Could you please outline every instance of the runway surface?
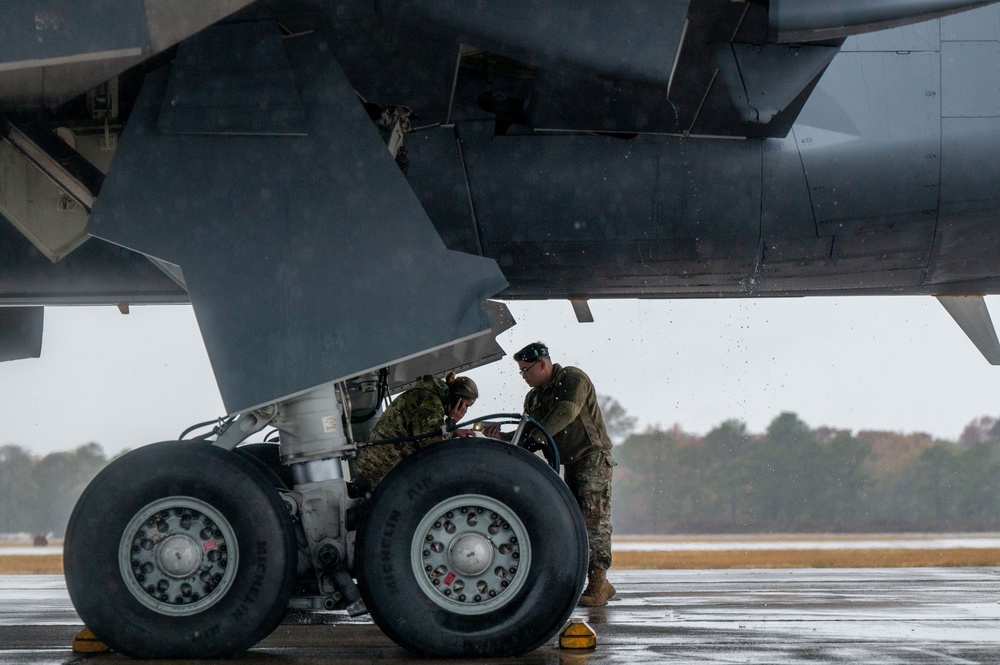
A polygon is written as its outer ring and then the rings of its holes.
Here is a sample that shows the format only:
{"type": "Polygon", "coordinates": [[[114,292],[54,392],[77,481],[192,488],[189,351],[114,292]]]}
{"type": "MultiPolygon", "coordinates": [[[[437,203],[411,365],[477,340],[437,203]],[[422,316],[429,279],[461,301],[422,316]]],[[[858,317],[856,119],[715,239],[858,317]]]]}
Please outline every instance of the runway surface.
{"type": "MultiPolygon", "coordinates": [[[[473,661],[477,663],[580,664],[631,663],[1000,663],[1000,568],[910,568],[906,569],[845,569],[614,571],[609,575],[619,593],[606,608],[580,609],[573,616],[586,620],[597,631],[598,647],[590,651],[564,651],[551,644],[517,659],[473,661]]],[[[60,576],[0,576],[0,664],[139,663],[115,654],[81,656],[71,652],[71,640],[81,627],[60,576]]],[[[341,612],[294,615],[259,646],[229,662],[283,665],[331,663],[434,662],[410,657],[365,618],[351,619],[341,612]]]]}

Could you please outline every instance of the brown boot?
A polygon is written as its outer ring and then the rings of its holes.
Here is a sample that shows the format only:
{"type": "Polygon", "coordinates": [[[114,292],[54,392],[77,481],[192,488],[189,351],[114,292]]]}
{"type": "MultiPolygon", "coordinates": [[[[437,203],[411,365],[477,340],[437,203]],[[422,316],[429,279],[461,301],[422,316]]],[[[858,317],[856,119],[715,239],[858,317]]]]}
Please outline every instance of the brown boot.
{"type": "Polygon", "coordinates": [[[587,607],[597,607],[606,605],[609,599],[615,595],[616,591],[614,587],[606,578],[606,571],[603,569],[595,568],[588,572],[588,585],[578,603],[578,606],[587,607]]]}

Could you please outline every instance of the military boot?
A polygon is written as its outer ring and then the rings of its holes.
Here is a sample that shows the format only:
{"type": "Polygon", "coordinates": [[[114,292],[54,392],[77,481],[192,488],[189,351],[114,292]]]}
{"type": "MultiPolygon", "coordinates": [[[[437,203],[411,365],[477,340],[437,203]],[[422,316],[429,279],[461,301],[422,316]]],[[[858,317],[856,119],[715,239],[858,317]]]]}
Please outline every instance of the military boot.
{"type": "Polygon", "coordinates": [[[588,585],[585,590],[578,603],[578,606],[587,607],[597,607],[606,605],[609,599],[613,597],[616,592],[615,588],[606,578],[606,571],[603,569],[596,568],[589,571],[588,576],[588,585]]]}

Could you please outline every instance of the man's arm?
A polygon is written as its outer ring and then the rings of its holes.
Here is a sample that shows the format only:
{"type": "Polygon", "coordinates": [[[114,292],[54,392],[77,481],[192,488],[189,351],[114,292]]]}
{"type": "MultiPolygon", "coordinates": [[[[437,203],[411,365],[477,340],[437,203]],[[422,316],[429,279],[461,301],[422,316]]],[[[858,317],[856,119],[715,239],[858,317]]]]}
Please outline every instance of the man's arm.
{"type": "Polygon", "coordinates": [[[554,394],[556,400],[549,412],[537,418],[542,426],[553,436],[565,429],[577,418],[586,401],[587,389],[586,378],[566,372],[560,378],[555,387],[554,394]]]}

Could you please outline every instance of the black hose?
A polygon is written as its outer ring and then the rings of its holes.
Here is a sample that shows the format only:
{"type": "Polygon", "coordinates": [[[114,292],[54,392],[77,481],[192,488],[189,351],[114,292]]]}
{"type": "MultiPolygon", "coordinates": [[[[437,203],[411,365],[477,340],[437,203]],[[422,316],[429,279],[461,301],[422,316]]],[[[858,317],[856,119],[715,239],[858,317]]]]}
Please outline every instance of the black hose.
{"type": "Polygon", "coordinates": [[[529,415],[524,415],[528,422],[542,432],[545,437],[547,447],[543,450],[543,454],[546,458],[552,468],[558,473],[561,466],[561,456],[552,436],[538,421],[529,415]]]}
{"type": "Polygon", "coordinates": [[[202,439],[206,438],[212,434],[217,433],[223,424],[227,424],[233,420],[232,418],[218,418],[213,420],[207,421],[190,426],[179,435],[178,440],[183,440],[191,432],[197,429],[211,425],[215,426],[211,432],[195,437],[197,439],[202,439]]]}
{"type": "MultiPolygon", "coordinates": [[[[543,454],[551,467],[558,473],[561,463],[561,458],[554,440],[547,430],[534,417],[524,414],[496,413],[468,420],[453,426],[444,428],[444,432],[451,432],[457,429],[465,428],[478,422],[499,420],[498,424],[519,424],[522,418],[543,433],[546,441],[543,450],[543,454]]],[[[428,438],[441,435],[442,431],[438,430],[418,435],[367,442],[357,442],[359,448],[377,445],[387,445],[419,441],[428,438]]],[[[527,449],[527,447],[518,442],[518,446],[527,449]]]]}

